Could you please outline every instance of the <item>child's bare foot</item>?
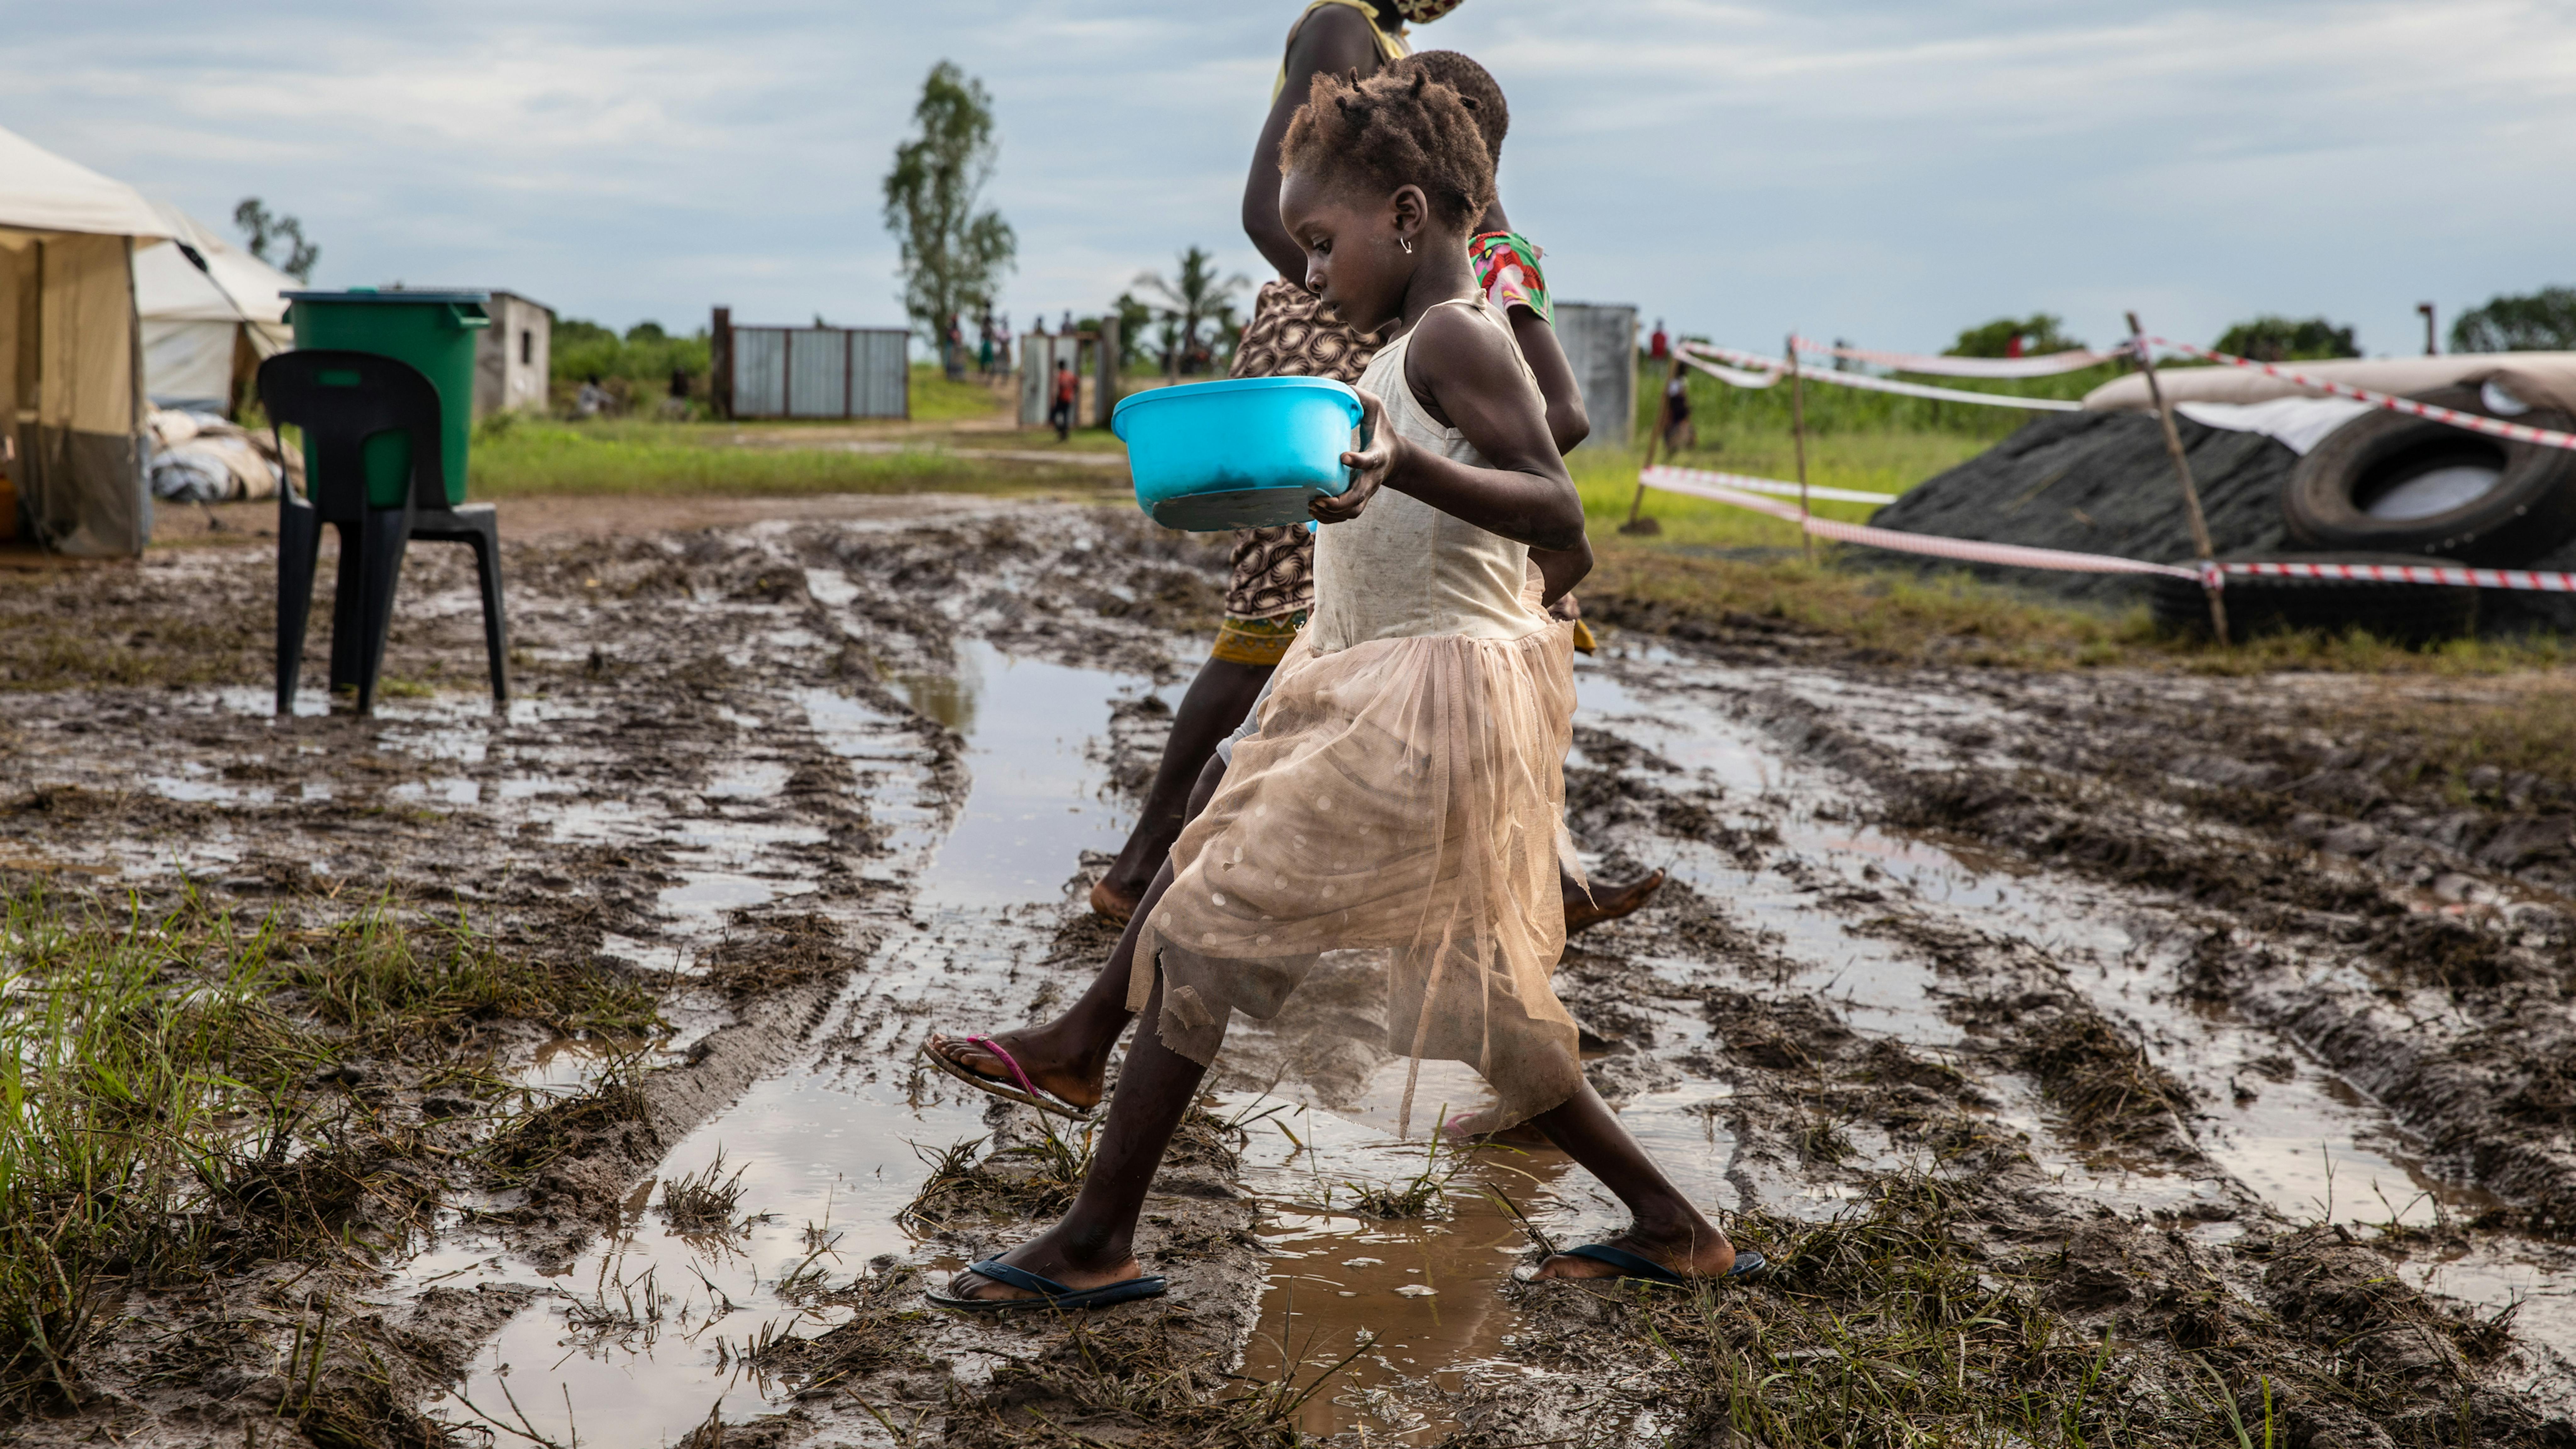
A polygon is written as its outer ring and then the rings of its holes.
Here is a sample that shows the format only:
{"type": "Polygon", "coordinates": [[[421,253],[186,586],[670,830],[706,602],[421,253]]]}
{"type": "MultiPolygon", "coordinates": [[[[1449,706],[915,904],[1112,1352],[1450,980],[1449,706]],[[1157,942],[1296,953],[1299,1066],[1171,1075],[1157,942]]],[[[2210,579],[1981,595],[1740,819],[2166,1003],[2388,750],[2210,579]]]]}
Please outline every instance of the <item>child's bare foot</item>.
{"type": "MultiPolygon", "coordinates": [[[[1087,1111],[1103,1100],[1106,1063],[1063,1051],[1044,1028],[991,1034],[989,1039],[1001,1048],[1039,1090],[1072,1108],[1087,1111]]],[[[989,1047],[964,1039],[934,1033],[928,1040],[929,1049],[951,1065],[980,1080],[1015,1089],[1019,1086],[1008,1062],[989,1047]]]]}
{"type": "MultiPolygon", "coordinates": [[[[1666,1237],[1633,1227],[1629,1232],[1605,1241],[1605,1246],[1622,1249],[1687,1278],[1717,1278],[1726,1276],[1735,1265],[1736,1249],[1722,1234],[1694,1245],[1687,1236],[1666,1237]]],[[[1545,1258],[1529,1275],[1529,1281],[1554,1279],[1579,1280],[1616,1278],[1622,1276],[1621,1268],[1590,1258],[1558,1253],[1545,1258]]]]}
{"type": "Polygon", "coordinates": [[[1093,912],[1113,924],[1123,926],[1131,919],[1141,899],[1142,890],[1129,891],[1114,885],[1109,877],[1105,877],[1092,887],[1088,901],[1093,912]]]}
{"type": "Polygon", "coordinates": [[[1595,889],[1588,894],[1569,879],[1560,880],[1567,932],[1569,936],[1595,925],[1630,915],[1645,906],[1667,878],[1666,872],[1659,869],[1625,885],[1595,889]]]}

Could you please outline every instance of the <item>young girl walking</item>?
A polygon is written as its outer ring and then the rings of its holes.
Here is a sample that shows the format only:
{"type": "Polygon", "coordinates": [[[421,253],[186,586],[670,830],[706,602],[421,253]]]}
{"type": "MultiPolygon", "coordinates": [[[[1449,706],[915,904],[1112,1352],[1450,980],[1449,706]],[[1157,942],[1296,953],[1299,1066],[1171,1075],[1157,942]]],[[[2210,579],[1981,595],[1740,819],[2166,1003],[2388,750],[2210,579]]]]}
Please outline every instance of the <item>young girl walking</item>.
{"type": "Polygon", "coordinates": [[[1635,1215],[1626,1234],[1546,1259],[1531,1276],[1689,1281],[1756,1267],[1670,1183],[1582,1078],[1575,1027],[1548,984],[1565,932],[1554,874],[1572,704],[1571,626],[1547,616],[1544,596],[1572,586],[1562,570],[1542,586],[1528,553],[1582,548],[1582,507],[1550,435],[1542,397],[1507,327],[1479,294],[1466,246],[1492,192],[1492,166],[1476,124],[1453,90],[1417,71],[1356,82],[1319,76],[1281,144],[1281,220],[1305,253],[1307,284],[1356,328],[1395,330],[1361,378],[1364,450],[1343,455],[1354,479],[1346,494],[1316,500],[1316,615],[1275,675],[1255,732],[1236,743],[1223,782],[1172,850],[1172,880],[1140,904],[1127,1005],[1144,1012],[1087,1179],[1064,1219],[1031,1241],[960,1273],[933,1302],[962,1310],[1095,1306],[1163,1292],[1132,1255],[1133,1230],[1158,1163],[1237,1012],[1270,1019],[1325,950],[1376,949],[1385,960],[1387,1045],[1406,1055],[1467,1063],[1495,1092],[1494,1125],[1528,1122],[1603,1181],[1635,1215]]]}

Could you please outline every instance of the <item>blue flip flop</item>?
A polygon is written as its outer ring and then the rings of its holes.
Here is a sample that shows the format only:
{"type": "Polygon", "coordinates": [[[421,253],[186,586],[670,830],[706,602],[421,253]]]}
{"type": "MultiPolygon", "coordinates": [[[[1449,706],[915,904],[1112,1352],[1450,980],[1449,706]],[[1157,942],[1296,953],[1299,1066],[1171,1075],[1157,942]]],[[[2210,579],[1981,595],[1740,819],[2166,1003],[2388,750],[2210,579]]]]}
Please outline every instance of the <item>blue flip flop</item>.
{"type": "Polygon", "coordinates": [[[1084,1290],[1073,1289],[1054,1280],[993,1259],[972,1263],[966,1271],[1042,1297],[987,1299],[962,1297],[931,1290],[925,1292],[925,1299],[934,1306],[955,1311],[991,1313],[1041,1309],[1058,1310],[1095,1308],[1162,1295],[1168,1287],[1165,1277],[1147,1276],[1084,1290]]]}
{"type": "MultiPolygon", "coordinates": [[[[1584,1258],[1603,1263],[1621,1271],[1615,1281],[1633,1281],[1668,1287],[1688,1287],[1701,1280],[1685,1276],[1641,1256],[1607,1244],[1589,1244],[1565,1250],[1564,1256],[1584,1258]]],[[[1763,1271],[1768,1261],[1758,1251],[1741,1247],[1726,1278],[1742,1278],[1763,1271]]],[[[1518,1277],[1521,1282],[1545,1281],[1532,1277],[1518,1277]]],[[[1602,1281],[1577,1279],[1568,1281],[1602,1281]]]]}

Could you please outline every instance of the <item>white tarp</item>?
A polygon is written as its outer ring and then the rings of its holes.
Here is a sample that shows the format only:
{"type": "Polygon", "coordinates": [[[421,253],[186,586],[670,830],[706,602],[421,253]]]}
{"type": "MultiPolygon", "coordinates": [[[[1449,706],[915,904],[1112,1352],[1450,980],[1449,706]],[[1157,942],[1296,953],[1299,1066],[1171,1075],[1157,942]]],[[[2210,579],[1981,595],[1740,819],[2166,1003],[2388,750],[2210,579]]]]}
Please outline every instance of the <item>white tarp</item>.
{"type": "MultiPolygon", "coordinates": [[[[2451,385],[2494,382],[2523,402],[2576,412],[2576,352],[2519,352],[2293,362],[2280,365],[2316,378],[2406,398],[2451,385]]],[[[2195,366],[2158,366],[2157,385],[2169,401],[2251,404],[2287,397],[2316,395],[2295,384],[2251,369],[2225,365],[2195,366]]],[[[2091,390],[2082,401],[2087,410],[2146,410],[2151,406],[2144,376],[2134,372],[2091,390]]]]}
{"type": "Polygon", "coordinates": [[[139,247],[134,262],[147,394],[159,405],[196,405],[220,412],[230,407],[240,340],[247,340],[251,355],[262,358],[292,346],[283,292],[300,284],[167,203],[155,203],[175,242],[139,247]],[[180,250],[180,241],[194,248],[207,264],[203,272],[180,250]]]}
{"type": "Polygon", "coordinates": [[[138,191],[47,151],[5,129],[0,129],[0,225],[32,232],[66,232],[146,238],[168,237],[168,225],[138,191]]]}
{"type": "Polygon", "coordinates": [[[150,507],[145,487],[139,327],[134,298],[133,251],[138,242],[167,238],[171,228],[137,192],[0,129],[0,401],[10,408],[17,454],[9,467],[24,513],[46,546],[86,556],[140,555],[150,535],[150,507]]]}

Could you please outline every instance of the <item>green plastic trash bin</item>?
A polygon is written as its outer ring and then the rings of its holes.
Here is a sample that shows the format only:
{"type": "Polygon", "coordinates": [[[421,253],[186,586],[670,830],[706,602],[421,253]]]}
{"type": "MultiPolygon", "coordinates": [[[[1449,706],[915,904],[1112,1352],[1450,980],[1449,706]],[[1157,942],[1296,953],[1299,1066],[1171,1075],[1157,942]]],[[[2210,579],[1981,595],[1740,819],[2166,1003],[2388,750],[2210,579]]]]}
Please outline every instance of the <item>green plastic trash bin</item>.
{"type": "MultiPolygon", "coordinates": [[[[344,291],[287,291],[295,347],[366,352],[396,358],[419,370],[435,388],[441,404],[443,469],[449,506],[463,503],[466,494],[468,441],[471,429],[477,332],[489,327],[487,291],[352,288],[344,291]]],[[[411,464],[409,438],[394,432],[367,439],[363,454],[370,507],[402,507],[411,464]]]]}

